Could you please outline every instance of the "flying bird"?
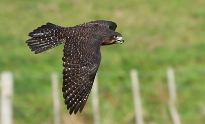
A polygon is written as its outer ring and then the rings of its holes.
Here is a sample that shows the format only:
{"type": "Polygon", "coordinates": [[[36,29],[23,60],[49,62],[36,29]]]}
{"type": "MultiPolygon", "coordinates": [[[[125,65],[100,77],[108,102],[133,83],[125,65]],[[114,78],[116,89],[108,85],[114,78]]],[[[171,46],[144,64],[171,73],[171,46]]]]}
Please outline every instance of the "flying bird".
{"type": "Polygon", "coordinates": [[[36,54],[40,53],[64,43],[64,51],[63,49],[64,54],[62,59],[64,68],[63,71],[63,83],[62,90],[65,104],[66,104],[70,114],[74,113],[75,115],[78,111],[82,112],[87,100],[93,84],[96,73],[100,64],[101,56],[100,50],[100,46],[107,45],[122,43],[124,42],[123,38],[121,34],[115,31],[117,25],[115,22],[103,20],[96,20],[98,21],[93,21],[85,23],[71,27],[64,27],[53,24],[52,23],[48,23],[39,27],[28,34],[31,37],[26,42],[30,49],[36,54]]]}

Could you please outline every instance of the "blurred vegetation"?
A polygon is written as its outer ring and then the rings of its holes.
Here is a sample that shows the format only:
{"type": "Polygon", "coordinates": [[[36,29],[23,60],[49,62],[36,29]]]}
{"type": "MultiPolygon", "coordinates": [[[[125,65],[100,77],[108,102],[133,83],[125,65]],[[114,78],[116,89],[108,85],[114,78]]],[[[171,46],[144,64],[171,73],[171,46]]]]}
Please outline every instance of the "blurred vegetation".
{"type": "MultiPolygon", "coordinates": [[[[166,73],[167,67],[172,66],[176,72],[176,76],[178,96],[177,106],[181,117],[182,123],[187,124],[204,124],[205,120],[205,116],[202,108],[205,107],[205,41],[205,0],[174,0],[170,1],[154,0],[150,1],[146,0],[106,0],[102,1],[82,0],[0,0],[0,7],[0,71],[8,70],[13,72],[15,81],[14,112],[14,118],[15,124],[47,124],[52,123],[52,106],[50,78],[50,73],[54,71],[58,73],[62,77],[62,46],[38,55],[31,53],[25,42],[28,38],[27,34],[35,28],[47,22],[51,22],[63,26],[71,26],[93,20],[102,19],[115,21],[118,25],[118,31],[122,33],[126,42],[121,45],[106,46],[101,48],[102,54],[102,59],[99,71],[100,108],[102,124],[130,124],[134,123],[134,115],[131,86],[129,73],[132,68],[138,68],[141,85],[141,92],[143,103],[145,120],[147,124],[171,124],[170,116],[167,107],[167,96],[166,73]]],[[[77,115],[85,122],[92,123],[92,110],[89,100],[82,114],[77,115]]],[[[63,117],[68,118],[70,116],[65,109],[67,108],[62,103],[63,117]]],[[[62,78],[58,79],[62,82],[62,78]]]]}

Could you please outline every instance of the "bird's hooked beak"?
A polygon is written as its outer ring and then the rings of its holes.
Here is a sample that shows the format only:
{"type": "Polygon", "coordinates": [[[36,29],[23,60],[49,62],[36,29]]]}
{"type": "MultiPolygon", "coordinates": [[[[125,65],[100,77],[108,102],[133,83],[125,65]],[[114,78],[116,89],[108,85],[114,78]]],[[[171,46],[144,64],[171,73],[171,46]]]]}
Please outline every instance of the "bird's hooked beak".
{"type": "Polygon", "coordinates": [[[122,35],[117,35],[119,36],[115,36],[113,40],[113,43],[117,44],[121,44],[124,43],[124,39],[123,39],[122,35]]]}
{"type": "Polygon", "coordinates": [[[108,38],[108,37],[104,40],[103,41],[102,45],[108,45],[117,44],[121,44],[125,41],[124,40],[121,34],[117,33],[119,34],[116,34],[108,38]]]}

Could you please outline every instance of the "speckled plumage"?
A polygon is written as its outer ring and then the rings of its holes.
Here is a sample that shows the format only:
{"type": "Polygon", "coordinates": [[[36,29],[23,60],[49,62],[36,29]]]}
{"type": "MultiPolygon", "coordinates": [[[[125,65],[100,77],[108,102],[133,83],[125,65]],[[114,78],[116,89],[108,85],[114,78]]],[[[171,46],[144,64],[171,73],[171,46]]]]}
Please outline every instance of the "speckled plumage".
{"type": "Polygon", "coordinates": [[[70,114],[75,113],[75,114],[79,111],[81,112],[85,105],[92,87],[96,73],[100,64],[101,57],[100,50],[100,45],[108,45],[116,43],[121,43],[123,42],[121,34],[115,31],[117,24],[111,21],[99,20],[97,21],[93,21],[72,27],[63,27],[50,23],[48,23],[39,27],[29,34],[31,38],[26,41],[30,49],[36,53],[40,53],[56,46],[60,44],[65,43],[64,50],[63,49],[64,55],[62,59],[64,68],[63,73],[63,85],[62,90],[64,99],[70,114]]]}

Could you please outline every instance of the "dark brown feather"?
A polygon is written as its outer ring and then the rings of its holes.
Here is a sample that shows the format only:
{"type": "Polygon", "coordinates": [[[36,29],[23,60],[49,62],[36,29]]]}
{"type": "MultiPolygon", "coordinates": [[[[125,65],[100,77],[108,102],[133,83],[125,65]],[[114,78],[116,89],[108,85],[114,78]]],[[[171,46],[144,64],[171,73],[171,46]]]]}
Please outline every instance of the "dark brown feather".
{"type": "Polygon", "coordinates": [[[59,45],[64,42],[65,42],[65,34],[67,29],[57,25],[50,23],[45,24],[47,25],[43,25],[39,27],[33,31],[29,33],[29,35],[31,38],[26,41],[27,44],[31,50],[32,51],[33,51],[37,54],[59,45]]]}
{"type": "Polygon", "coordinates": [[[100,63],[100,51],[99,46],[100,48],[100,42],[98,41],[94,41],[96,40],[91,37],[89,39],[89,34],[86,34],[87,38],[77,37],[75,35],[75,38],[71,37],[70,36],[68,40],[71,42],[66,42],[65,44],[64,51],[63,64],[64,68],[63,75],[63,86],[62,90],[63,92],[63,96],[65,100],[65,104],[67,104],[67,109],[69,109],[69,113],[72,114],[73,112],[76,113],[79,111],[82,111],[86,102],[93,84],[94,79],[100,63]]]}

